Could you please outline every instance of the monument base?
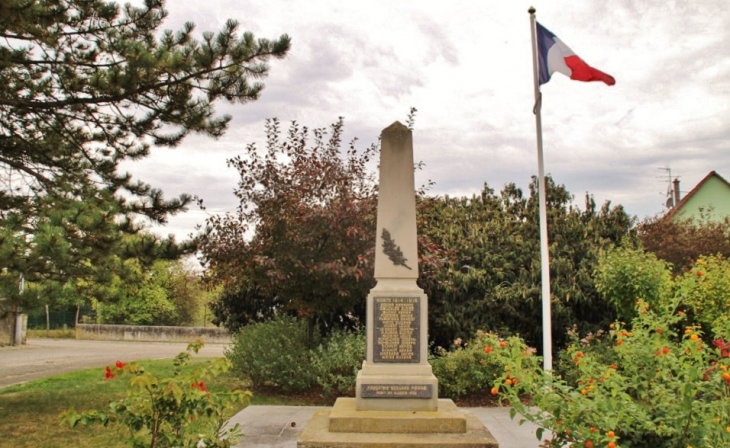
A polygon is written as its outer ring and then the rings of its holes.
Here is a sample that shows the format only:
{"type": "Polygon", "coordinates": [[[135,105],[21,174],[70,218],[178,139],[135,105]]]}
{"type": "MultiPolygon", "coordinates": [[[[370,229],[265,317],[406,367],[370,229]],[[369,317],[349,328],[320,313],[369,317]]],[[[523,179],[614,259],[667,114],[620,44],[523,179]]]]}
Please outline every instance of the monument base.
{"type": "Polygon", "coordinates": [[[358,374],[356,380],[356,411],[438,411],[439,402],[438,397],[438,380],[433,374],[427,375],[366,375],[362,369],[358,374]]]}
{"type": "Polygon", "coordinates": [[[331,410],[317,411],[307,425],[298,440],[297,448],[384,448],[389,447],[408,448],[431,447],[498,448],[499,444],[486,427],[472,414],[459,410],[451,400],[441,399],[438,404],[439,410],[435,412],[377,411],[357,411],[354,398],[339,398],[331,410]]]}

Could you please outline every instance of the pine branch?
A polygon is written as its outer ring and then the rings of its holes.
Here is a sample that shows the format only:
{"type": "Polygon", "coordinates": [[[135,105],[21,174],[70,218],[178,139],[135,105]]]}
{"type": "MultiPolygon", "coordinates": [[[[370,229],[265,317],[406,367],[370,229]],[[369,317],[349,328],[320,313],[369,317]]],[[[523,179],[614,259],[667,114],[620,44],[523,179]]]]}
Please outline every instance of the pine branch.
{"type": "Polygon", "coordinates": [[[408,260],[404,257],[403,253],[398,245],[394,241],[390,233],[387,229],[383,228],[382,234],[383,244],[383,251],[393,263],[394,265],[398,266],[402,266],[410,270],[413,269],[406,264],[408,260]]]}

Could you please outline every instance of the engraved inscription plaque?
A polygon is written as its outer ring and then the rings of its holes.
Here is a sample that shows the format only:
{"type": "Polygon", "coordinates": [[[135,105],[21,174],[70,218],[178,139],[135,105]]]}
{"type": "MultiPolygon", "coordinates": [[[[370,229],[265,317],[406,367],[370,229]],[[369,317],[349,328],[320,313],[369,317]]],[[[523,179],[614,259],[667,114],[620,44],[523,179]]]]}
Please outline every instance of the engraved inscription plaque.
{"type": "Polygon", "coordinates": [[[365,384],[361,386],[361,396],[364,398],[432,398],[433,389],[431,384],[365,384]]]}
{"type": "Polygon", "coordinates": [[[420,297],[374,297],[373,301],[374,307],[374,322],[373,361],[384,363],[420,363],[420,297]]]}

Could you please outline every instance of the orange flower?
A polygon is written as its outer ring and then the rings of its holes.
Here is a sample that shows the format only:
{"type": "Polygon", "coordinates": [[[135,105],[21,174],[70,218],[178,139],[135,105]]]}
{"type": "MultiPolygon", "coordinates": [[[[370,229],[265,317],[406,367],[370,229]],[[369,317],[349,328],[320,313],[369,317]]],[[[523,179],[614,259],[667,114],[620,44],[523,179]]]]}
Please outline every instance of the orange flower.
{"type": "Polygon", "coordinates": [[[615,436],[615,435],[614,431],[608,431],[607,433],[607,437],[612,438],[616,437],[615,436]]]}
{"type": "Polygon", "coordinates": [[[506,343],[505,341],[501,341],[500,343],[500,347],[503,348],[505,348],[507,344],[506,343]]]}
{"type": "Polygon", "coordinates": [[[616,446],[617,445],[613,442],[609,442],[608,444],[608,448],[615,448],[616,446]]]}
{"type": "Polygon", "coordinates": [[[486,346],[484,349],[485,353],[488,354],[492,351],[492,347],[490,346],[486,346]]]}
{"type": "Polygon", "coordinates": [[[498,389],[497,387],[493,387],[491,390],[491,394],[493,395],[497,395],[498,393],[498,389]]]}
{"type": "Polygon", "coordinates": [[[593,442],[589,440],[585,442],[585,447],[588,448],[592,448],[593,446],[593,442]]]}

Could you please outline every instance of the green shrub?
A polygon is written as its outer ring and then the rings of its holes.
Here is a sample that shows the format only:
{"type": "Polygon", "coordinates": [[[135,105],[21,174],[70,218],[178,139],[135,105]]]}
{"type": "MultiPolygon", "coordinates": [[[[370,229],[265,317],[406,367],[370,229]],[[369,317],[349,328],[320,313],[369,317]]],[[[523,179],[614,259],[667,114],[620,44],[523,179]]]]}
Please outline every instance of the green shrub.
{"type": "Polygon", "coordinates": [[[276,386],[287,392],[297,392],[305,390],[313,385],[316,379],[311,362],[311,352],[307,344],[307,325],[305,321],[286,316],[282,316],[265,322],[250,324],[244,327],[234,336],[232,347],[226,351],[226,357],[231,361],[234,371],[250,381],[254,389],[266,385],[276,386]]]}
{"type": "Polygon", "coordinates": [[[671,268],[669,264],[657,258],[654,254],[645,252],[641,249],[635,249],[628,247],[621,247],[608,250],[601,258],[594,274],[595,286],[598,291],[616,310],[618,318],[626,322],[635,317],[637,310],[634,302],[641,301],[656,306],[661,306],[669,300],[672,291],[671,268]]]}
{"type": "MultiPolygon", "coordinates": [[[[453,398],[458,398],[487,389],[503,373],[504,363],[491,354],[497,351],[503,351],[512,346],[520,339],[516,338],[502,339],[495,334],[478,331],[474,339],[462,345],[460,338],[455,341],[455,349],[451,351],[438,347],[435,354],[430,360],[434,374],[438,378],[440,391],[438,396],[453,398]]],[[[525,346],[522,350],[532,351],[525,346]]]]}
{"type": "Polygon", "coordinates": [[[317,383],[322,387],[325,396],[352,396],[354,391],[357,372],[361,367],[366,355],[366,335],[362,329],[356,332],[336,330],[320,345],[313,351],[312,362],[317,379],[317,383]]]}

